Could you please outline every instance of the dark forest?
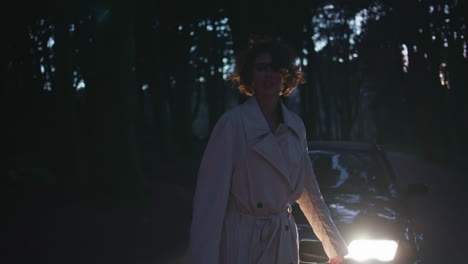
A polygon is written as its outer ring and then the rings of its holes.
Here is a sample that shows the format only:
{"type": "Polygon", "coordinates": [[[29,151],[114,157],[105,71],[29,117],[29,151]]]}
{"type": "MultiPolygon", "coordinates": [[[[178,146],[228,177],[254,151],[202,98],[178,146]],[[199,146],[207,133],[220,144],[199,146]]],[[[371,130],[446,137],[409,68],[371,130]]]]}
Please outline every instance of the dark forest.
{"type": "MultiPolygon", "coordinates": [[[[378,0],[339,0],[287,1],[287,6],[261,1],[228,1],[191,3],[141,0],[137,1],[88,1],[17,1],[3,9],[1,61],[5,159],[2,163],[1,190],[6,215],[4,228],[4,249],[11,248],[2,263],[155,263],[185,249],[187,244],[192,196],[199,162],[211,130],[223,112],[245,100],[229,77],[233,74],[236,55],[247,47],[252,37],[269,36],[287,41],[296,51],[296,63],[305,74],[306,83],[299,86],[284,102],[304,120],[308,139],[352,141],[377,143],[386,150],[416,157],[422,161],[466,174],[468,151],[468,77],[466,0],[416,0],[400,1],[378,0]]],[[[455,182],[467,183],[466,178],[457,178],[455,182]]]]}

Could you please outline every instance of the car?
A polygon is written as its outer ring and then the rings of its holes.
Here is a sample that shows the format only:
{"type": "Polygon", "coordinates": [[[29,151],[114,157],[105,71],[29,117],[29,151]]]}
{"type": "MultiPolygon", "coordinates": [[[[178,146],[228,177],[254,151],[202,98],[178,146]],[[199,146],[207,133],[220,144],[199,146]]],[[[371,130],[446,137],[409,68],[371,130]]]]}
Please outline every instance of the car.
{"type": "MultiPolygon", "coordinates": [[[[423,235],[415,230],[414,223],[409,212],[406,199],[412,193],[425,193],[425,186],[413,186],[410,192],[404,193],[400,191],[395,171],[388,159],[385,152],[380,146],[370,143],[334,141],[309,141],[308,146],[308,152],[323,198],[329,209],[331,216],[339,231],[348,246],[349,253],[345,258],[345,263],[393,263],[404,264],[420,262],[420,251],[423,235]]],[[[328,259],[319,240],[316,236],[297,203],[293,203],[293,215],[297,225],[299,237],[299,256],[301,264],[320,263],[326,263],[328,259]]]]}

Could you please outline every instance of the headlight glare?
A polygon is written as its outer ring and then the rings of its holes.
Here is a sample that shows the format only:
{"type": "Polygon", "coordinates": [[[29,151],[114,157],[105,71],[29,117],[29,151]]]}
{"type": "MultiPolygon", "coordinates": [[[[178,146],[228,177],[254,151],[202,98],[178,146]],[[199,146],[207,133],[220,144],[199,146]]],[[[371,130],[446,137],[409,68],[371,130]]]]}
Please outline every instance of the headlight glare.
{"type": "Polygon", "coordinates": [[[397,241],[391,240],[353,240],[348,247],[349,253],[345,258],[349,258],[354,259],[358,261],[364,261],[370,259],[376,259],[382,261],[391,261],[394,259],[398,245],[397,241]]]}

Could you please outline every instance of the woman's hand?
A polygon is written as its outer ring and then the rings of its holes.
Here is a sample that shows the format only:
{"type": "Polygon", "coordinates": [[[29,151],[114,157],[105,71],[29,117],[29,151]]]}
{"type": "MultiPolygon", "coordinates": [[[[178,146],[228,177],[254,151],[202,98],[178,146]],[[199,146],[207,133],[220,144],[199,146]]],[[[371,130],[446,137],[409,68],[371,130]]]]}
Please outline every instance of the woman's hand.
{"type": "Polygon", "coordinates": [[[344,262],[344,257],[340,256],[336,256],[338,257],[330,258],[328,262],[328,263],[335,264],[343,264],[344,262]]]}

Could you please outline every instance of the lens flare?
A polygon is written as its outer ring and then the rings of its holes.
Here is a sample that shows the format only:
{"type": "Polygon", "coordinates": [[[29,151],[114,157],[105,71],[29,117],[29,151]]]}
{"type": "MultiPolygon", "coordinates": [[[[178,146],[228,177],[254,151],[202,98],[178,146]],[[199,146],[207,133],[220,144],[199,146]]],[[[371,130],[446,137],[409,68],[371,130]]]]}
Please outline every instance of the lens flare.
{"type": "Polygon", "coordinates": [[[364,261],[370,259],[376,259],[382,261],[391,261],[394,259],[398,245],[397,241],[389,240],[353,240],[348,247],[349,253],[345,258],[349,258],[354,259],[358,261],[364,261]]]}

